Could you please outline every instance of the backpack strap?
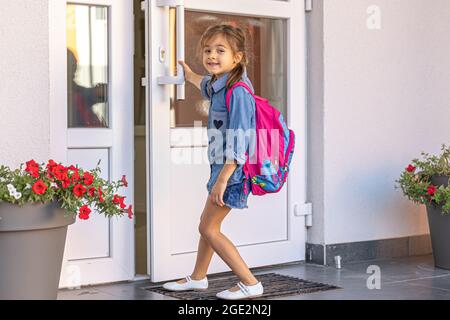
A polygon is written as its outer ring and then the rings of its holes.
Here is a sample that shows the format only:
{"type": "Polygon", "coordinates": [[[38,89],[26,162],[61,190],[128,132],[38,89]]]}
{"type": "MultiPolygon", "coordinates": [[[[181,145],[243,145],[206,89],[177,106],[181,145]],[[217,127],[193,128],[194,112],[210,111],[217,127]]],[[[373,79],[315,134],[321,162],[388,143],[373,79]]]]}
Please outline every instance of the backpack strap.
{"type": "Polygon", "coordinates": [[[255,95],[246,83],[241,81],[236,83],[228,90],[227,89],[226,98],[226,106],[228,110],[229,113],[230,109],[230,102],[232,93],[234,88],[241,86],[247,89],[248,92],[253,96],[255,95]]]}

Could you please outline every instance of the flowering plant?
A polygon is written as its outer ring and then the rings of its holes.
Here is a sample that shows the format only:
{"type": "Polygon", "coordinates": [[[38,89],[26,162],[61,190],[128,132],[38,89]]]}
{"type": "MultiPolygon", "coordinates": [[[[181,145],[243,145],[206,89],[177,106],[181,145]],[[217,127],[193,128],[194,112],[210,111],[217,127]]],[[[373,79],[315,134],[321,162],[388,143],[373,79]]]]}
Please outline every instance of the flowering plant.
{"type": "Polygon", "coordinates": [[[421,154],[423,159],[413,159],[411,163],[404,169],[396,183],[396,189],[399,185],[405,195],[416,204],[425,204],[432,203],[436,205],[442,205],[442,211],[447,214],[450,213],[450,186],[448,183],[450,175],[450,147],[443,144],[441,149],[442,153],[438,156],[433,155],[423,152],[421,154]],[[445,179],[447,185],[443,184],[439,185],[431,181],[437,177],[441,177],[445,179]]]}
{"type": "Polygon", "coordinates": [[[126,176],[122,176],[122,179],[116,182],[109,182],[100,177],[99,161],[96,168],[90,171],[86,171],[72,165],[67,167],[52,160],[47,163],[39,164],[33,160],[29,160],[24,166],[23,162],[18,169],[12,170],[4,165],[0,166],[0,202],[7,202],[21,206],[30,203],[47,203],[58,201],[67,214],[77,215],[80,219],[87,220],[94,206],[98,213],[103,214],[107,217],[127,215],[132,219],[132,205],[127,206],[124,201],[125,197],[116,194],[119,188],[128,186],[126,176]]]}

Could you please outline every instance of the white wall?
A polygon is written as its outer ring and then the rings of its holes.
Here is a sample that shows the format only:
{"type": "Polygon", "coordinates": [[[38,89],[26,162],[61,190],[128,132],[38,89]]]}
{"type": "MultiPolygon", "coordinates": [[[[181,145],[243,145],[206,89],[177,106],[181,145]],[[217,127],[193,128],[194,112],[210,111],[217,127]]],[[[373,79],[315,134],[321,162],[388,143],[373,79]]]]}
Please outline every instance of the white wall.
{"type": "MultiPolygon", "coordinates": [[[[394,181],[411,159],[418,156],[421,151],[438,152],[441,143],[449,141],[450,91],[446,90],[450,81],[450,0],[315,0],[313,12],[308,19],[310,42],[308,63],[310,79],[309,90],[309,164],[308,169],[309,199],[314,205],[314,225],[308,235],[308,242],[330,244],[399,237],[423,234],[429,232],[424,208],[415,206],[394,189],[394,181]],[[379,5],[381,17],[381,30],[368,30],[367,20],[371,16],[366,11],[370,5],[379,5]]],[[[45,161],[50,155],[49,88],[49,49],[48,0],[0,0],[0,163],[13,166],[33,158],[39,161],[45,161]]]]}
{"type": "Polygon", "coordinates": [[[313,203],[313,227],[307,232],[308,242],[318,244],[325,244],[325,237],[324,190],[324,94],[323,92],[324,70],[323,15],[323,1],[317,1],[313,3],[314,10],[306,15],[308,48],[307,53],[307,70],[308,86],[307,95],[308,107],[307,118],[308,154],[307,177],[307,201],[313,203]]]}
{"type": "MultiPolygon", "coordinates": [[[[317,55],[310,57],[314,62],[309,73],[323,72],[324,84],[312,83],[309,100],[316,110],[310,111],[310,135],[319,129],[321,133],[310,138],[310,180],[319,179],[315,184],[319,188],[310,188],[310,199],[318,199],[318,192],[323,192],[323,210],[314,208],[313,222],[319,221],[310,231],[308,241],[313,243],[330,244],[402,237],[428,233],[427,221],[424,207],[416,206],[403,197],[400,190],[394,189],[395,181],[404,167],[423,150],[432,153],[439,152],[441,143],[450,143],[450,91],[448,85],[450,77],[450,0],[321,0],[323,4],[323,57],[317,55]],[[366,12],[370,5],[379,5],[381,17],[381,30],[370,30],[365,22],[371,15],[366,12]],[[323,156],[322,163],[319,157],[322,152],[323,156]]],[[[317,32],[321,13],[315,13],[311,27],[317,32]]],[[[314,10],[320,9],[320,2],[315,0],[314,10]]]]}
{"type": "Polygon", "coordinates": [[[40,162],[46,160],[49,154],[49,56],[48,0],[16,0],[12,1],[0,0],[0,155],[0,164],[15,166],[32,158],[40,162]]]}

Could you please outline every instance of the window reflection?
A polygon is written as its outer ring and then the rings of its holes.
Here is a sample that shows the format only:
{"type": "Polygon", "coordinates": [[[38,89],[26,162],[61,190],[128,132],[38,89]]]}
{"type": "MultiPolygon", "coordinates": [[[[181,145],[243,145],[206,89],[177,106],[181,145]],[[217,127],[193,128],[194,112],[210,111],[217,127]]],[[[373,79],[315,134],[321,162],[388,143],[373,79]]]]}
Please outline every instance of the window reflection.
{"type": "Polygon", "coordinates": [[[99,128],[108,127],[108,113],[109,109],[108,102],[108,7],[81,5],[68,4],[67,9],[67,47],[68,113],[68,128],[75,128],[99,128]]]}
{"type": "MultiPolygon", "coordinates": [[[[249,60],[247,67],[247,73],[255,89],[255,93],[268,99],[272,105],[280,110],[283,115],[287,120],[286,108],[287,104],[287,56],[286,21],[282,19],[275,19],[221,14],[190,11],[185,12],[186,43],[195,45],[185,47],[186,63],[196,72],[200,74],[206,74],[206,70],[204,69],[195,44],[199,43],[201,35],[210,24],[227,23],[241,27],[246,32],[249,60]]],[[[187,83],[186,88],[186,97],[185,101],[173,99],[175,95],[173,90],[171,102],[171,127],[192,127],[195,121],[201,121],[203,126],[207,126],[207,121],[209,109],[209,101],[203,99],[198,89],[187,83]]]]}

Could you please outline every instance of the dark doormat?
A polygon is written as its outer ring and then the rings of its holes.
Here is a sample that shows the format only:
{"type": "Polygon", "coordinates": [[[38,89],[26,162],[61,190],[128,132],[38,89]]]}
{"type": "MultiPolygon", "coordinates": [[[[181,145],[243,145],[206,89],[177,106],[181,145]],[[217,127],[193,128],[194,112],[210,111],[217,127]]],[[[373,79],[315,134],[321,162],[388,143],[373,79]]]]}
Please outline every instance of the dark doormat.
{"type": "MultiPolygon", "coordinates": [[[[257,274],[256,276],[258,280],[262,282],[264,289],[264,294],[254,299],[267,299],[286,296],[304,294],[321,291],[340,289],[340,287],[305,280],[290,276],[283,275],[275,273],[268,273],[264,274],[257,274]]],[[[144,289],[183,300],[217,300],[216,293],[230,288],[236,285],[239,280],[234,274],[230,276],[214,278],[208,278],[209,286],[207,290],[203,291],[197,291],[193,290],[176,292],[164,289],[161,285],[146,287],[144,289]]]]}

